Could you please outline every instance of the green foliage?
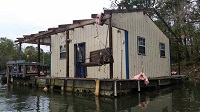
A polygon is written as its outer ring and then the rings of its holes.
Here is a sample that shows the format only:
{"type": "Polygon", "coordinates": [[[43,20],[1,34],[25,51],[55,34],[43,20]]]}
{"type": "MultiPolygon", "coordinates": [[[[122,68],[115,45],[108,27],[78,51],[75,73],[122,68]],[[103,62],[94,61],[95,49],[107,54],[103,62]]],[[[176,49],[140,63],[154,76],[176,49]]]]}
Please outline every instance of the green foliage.
{"type": "Polygon", "coordinates": [[[6,62],[10,60],[13,60],[15,55],[14,52],[16,52],[16,50],[14,44],[12,40],[8,39],[5,37],[1,37],[0,40],[0,61],[1,59],[0,64],[0,69],[1,69],[5,68],[6,62]]]}
{"type": "Polygon", "coordinates": [[[117,8],[122,9],[135,9],[133,8],[137,9],[146,8],[155,7],[157,5],[158,1],[159,0],[122,0],[119,4],[118,6],[120,6],[117,8]]]}
{"type": "MultiPolygon", "coordinates": [[[[11,61],[15,61],[19,60],[19,47],[18,45],[14,45],[14,42],[12,40],[8,39],[5,37],[1,37],[0,40],[0,71],[6,67],[6,62],[11,61]]],[[[22,49],[22,60],[24,60],[28,62],[28,61],[31,62],[37,62],[37,56],[38,52],[37,51],[37,46],[36,48],[32,46],[27,46],[24,50],[24,52],[22,49]]],[[[40,49],[40,54],[41,52],[40,57],[41,63],[44,62],[46,64],[50,64],[50,53],[48,52],[44,52],[43,49],[40,49]]]]}
{"type": "MultiPolygon", "coordinates": [[[[178,39],[173,36],[168,30],[166,27],[155,14],[149,14],[152,19],[155,23],[163,32],[166,36],[170,38],[170,42],[171,42],[170,46],[171,56],[172,63],[177,63],[178,60],[182,61],[183,66],[188,66],[194,64],[194,65],[198,65],[200,60],[200,25],[199,21],[200,15],[200,6],[199,8],[200,3],[199,1],[193,0],[122,0],[115,6],[118,6],[117,10],[118,9],[138,9],[151,8],[155,8],[160,14],[165,21],[171,28],[178,38],[178,39]],[[179,53],[177,52],[180,51],[179,53]]],[[[116,0],[112,0],[116,2],[111,2],[113,3],[117,3],[116,0]]]]}
{"type": "Polygon", "coordinates": [[[27,62],[37,62],[37,49],[32,46],[27,46],[24,51],[25,56],[24,54],[25,57],[24,57],[27,62]]]}
{"type": "Polygon", "coordinates": [[[44,55],[44,63],[50,65],[51,60],[50,55],[51,55],[50,52],[45,52],[44,55]]]}

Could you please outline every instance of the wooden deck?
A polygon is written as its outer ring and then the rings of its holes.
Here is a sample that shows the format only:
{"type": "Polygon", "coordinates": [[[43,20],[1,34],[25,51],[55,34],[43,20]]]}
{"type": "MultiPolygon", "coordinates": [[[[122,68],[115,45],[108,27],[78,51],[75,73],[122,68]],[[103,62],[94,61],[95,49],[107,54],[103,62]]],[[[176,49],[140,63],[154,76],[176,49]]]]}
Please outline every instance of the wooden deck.
{"type": "Polygon", "coordinates": [[[130,80],[110,79],[102,79],[82,78],[66,78],[48,77],[44,77],[26,78],[18,78],[14,77],[13,80],[13,84],[25,85],[29,85],[30,86],[44,89],[45,88],[49,90],[61,91],[65,92],[80,93],[99,96],[104,96],[115,97],[124,95],[129,94],[133,92],[139,92],[145,89],[155,88],[158,89],[163,86],[169,86],[173,84],[179,83],[183,81],[188,78],[184,75],[175,75],[173,76],[168,77],[150,78],[149,80],[149,84],[147,85],[144,84],[144,81],[140,80],[140,81],[134,80],[130,80]]]}

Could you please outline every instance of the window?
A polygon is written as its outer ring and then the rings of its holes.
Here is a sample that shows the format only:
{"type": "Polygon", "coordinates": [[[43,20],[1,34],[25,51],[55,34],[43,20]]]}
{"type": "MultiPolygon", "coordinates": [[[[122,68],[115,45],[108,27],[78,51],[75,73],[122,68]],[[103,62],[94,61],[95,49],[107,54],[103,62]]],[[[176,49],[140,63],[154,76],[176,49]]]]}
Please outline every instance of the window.
{"type": "Polygon", "coordinates": [[[160,55],[160,57],[165,57],[165,44],[163,43],[159,43],[160,55]]]}
{"type": "Polygon", "coordinates": [[[137,36],[139,37],[137,38],[138,40],[137,39],[138,45],[138,54],[141,55],[145,55],[145,38],[137,36]]]}
{"type": "Polygon", "coordinates": [[[66,58],[66,45],[61,45],[60,48],[60,59],[66,58]]]}

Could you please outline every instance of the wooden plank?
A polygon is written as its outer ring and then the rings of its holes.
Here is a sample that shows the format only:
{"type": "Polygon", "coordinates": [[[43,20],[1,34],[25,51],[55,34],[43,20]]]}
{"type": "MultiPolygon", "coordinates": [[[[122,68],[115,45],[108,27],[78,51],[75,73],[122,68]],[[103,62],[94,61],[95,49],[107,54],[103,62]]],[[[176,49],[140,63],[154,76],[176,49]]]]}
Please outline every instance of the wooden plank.
{"type": "MultiPolygon", "coordinates": [[[[96,19],[90,19],[92,20],[84,21],[83,21],[79,23],[73,24],[68,27],[69,30],[72,29],[80,27],[87,25],[96,23],[96,19]]],[[[105,20],[110,18],[110,14],[105,14],[105,15],[102,20],[105,20]]]]}
{"type": "Polygon", "coordinates": [[[91,20],[93,19],[82,19],[80,20],[73,20],[73,24],[78,23],[85,21],[91,20]]]}

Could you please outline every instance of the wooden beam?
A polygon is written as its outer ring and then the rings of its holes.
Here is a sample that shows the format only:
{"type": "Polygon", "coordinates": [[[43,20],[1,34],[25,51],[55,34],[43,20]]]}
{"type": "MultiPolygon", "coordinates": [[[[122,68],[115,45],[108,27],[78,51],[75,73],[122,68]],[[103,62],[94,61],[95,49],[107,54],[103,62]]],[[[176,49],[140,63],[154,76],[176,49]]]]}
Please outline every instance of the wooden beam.
{"type": "Polygon", "coordinates": [[[69,38],[69,30],[67,30],[66,33],[66,77],[69,77],[69,40],[68,42],[69,38]]]}
{"type": "Polygon", "coordinates": [[[34,37],[33,36],[33,34],[29,35],[24,35],[22,36],[26,39],[34,37]]]}
{"type": "Polygon", "coordinates": [[[34,35],[33,37],[36,38],[43,36],[49,33],[51,33],[55,30],[54,29],[50,29],[50,30],[40,33],[34,35]]]}
{"type": "MultiPolygon", "coordinates": [[[[83,21],[79,23],[74,23],[76,24],[69,25],[68,30],[69,30],[80,27],[87,25],[96,23],[96,19],[92,19],[84,21],[83,21]]],[[[105,14],[105,15],[102,20],[105,20],[110,18],[110,14],[105,14]]]]}
{"type": "MultiPolygon", "coordinates": [[[[108,30],[109,28],[109,47],[111,52],[109,53],[111,53],[110,58],[111,60],[113,57],[113,50],[112,37],[112,12],[110,12],[110,16],[111,15],[109,19],[108,30]]],[[[113,64],[111,61],[110,66],[110,79],[113,79],[113,64]]]]}
{"type": "Polygon", "coordinates": [[[97,16],[97,14],[91,14],[91,18],[96,18],[97,16]]]}
{"type": "Polygon", "coordinates": [[[90,19],[92,20],[82,21],[83,22],[73,24],[68,26],[67,29],[70,30],[72,29],[81,27],[86,25],[93,24],[96,22],[95,19],[90,19]]]}
{"type": "Polygon", "coordinates": [[[55,31],[56,33],[60,33],[66,31],[67,30],[66,27],[69,27],[67,26],[65,27],[59,28],[58,27],[55,31]]]}
{"type": "Polygon", "coordinates": [[[42,33],[46,31],[40,31],[37,33],[42,33]]]}
{"type": "Polygon", "coordinates": [[[16,40],[13,42],[22,42],[22,40],[16,40]]]}
{"type": "Polygon", "coordinates": [[[78,23],[85,21],[91,20],[93,19],[83,19],[81,20],[73,20],[73,24],[78,23]]]}
{"type": "MultiPolygon", "coordinates": [[[[40,62],[40,39],[38,39],[38,58],[37,56],[38,59],[39,64],[40,62]]],[[[40,65],[37,66],[38,70],[38,77],[40,77],[40,65]]]]}
{"type": "MultiPolygon", "coordinates": [[[[32,42],[38,39],[39,38],[46,36],[51,36],[53,34],[64,32],[68,30],[73,30],[74,28],[83,27],[83,26],[96,23],[96,19],[85,19],[83,20],[74,20],[75,23],[73,24],[67,24],[59,25],[58,28],[50,28],[46,31],[39,31],[39,33],[28,35],[24,35],[24,37],[23,35],[24,39],[20,39],[14,41],[16,42],[28,43],[37,44],[34,42],[32,42]]],[[[110,14],[105,14],[102,20],[105,20],[110,18],[110,14]]],[[[49,45],[49,43],[41,43],[41,45],[49,45]]]]}
{"type": "Polygon", "coordinates": [[[20,42],[19,45],[19,60],[23,59],[22,58],[22,42],[20,42]]]}
{"type": "Polygon", "coordinates": [[[20,40],[24,40],[24,38],[20,37],[16,39],[20,40]]]}
{"type": "Polygon", "coordinates": [[[61,24],[63,25],[58,25],[58,28],[64,28],[68,26],[68,25],[72,25],[70,24],[61,24]]]}
{"type": "Polygon", "coordinates": [[[34,36],[30,37],[30,36],[23,41],[23,43],[29,43],[29,42],[37,40],[38,38],[45,37],[46,35],[46,37],[50,36],[55,33],[55,32],[54,28],[52,32],[52,30],[48,32],[47,31],[42,33],[43,34],[38,35],[40,34],[35,34],[34,36]]]}

